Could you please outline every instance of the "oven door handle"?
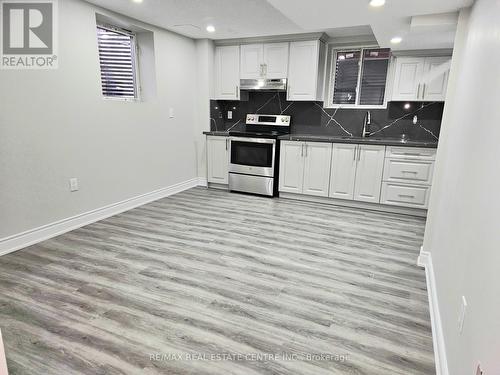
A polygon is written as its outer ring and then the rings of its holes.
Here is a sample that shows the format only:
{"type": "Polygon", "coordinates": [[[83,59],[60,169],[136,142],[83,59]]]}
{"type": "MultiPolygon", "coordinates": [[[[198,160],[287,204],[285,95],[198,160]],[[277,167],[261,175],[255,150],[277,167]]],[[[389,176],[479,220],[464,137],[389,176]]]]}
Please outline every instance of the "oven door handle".
{"type": "Polygon", "coordinates": [[[275,139],[261,138],[257,138],[237,137],[230,137],[230,141],[234,141],[252,143],[261,143],[272,144],[276,144],[276,140],[275,139]]]}

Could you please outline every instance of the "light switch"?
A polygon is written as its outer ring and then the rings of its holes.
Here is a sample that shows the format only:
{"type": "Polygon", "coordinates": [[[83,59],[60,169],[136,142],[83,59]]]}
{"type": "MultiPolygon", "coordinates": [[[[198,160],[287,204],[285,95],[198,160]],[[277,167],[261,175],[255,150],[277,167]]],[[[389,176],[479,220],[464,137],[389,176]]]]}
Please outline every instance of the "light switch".
{"type": "Polygon", "coordinates": [[[72,178],[69,180],[70,190],[72,192],[74,192],[79,190],[78,181],[78,179],[76,178],[72,178]]]}
{"type": "Polygon", "coordinates": [[[169,110],[169,118],[174,118],[174,110],[175,109],[171,108],[169,110]]]}
{"type": "Polygon", "coordinates": [[[227,114],[227,119],[230,120],[233,118],[233,113],[232,111],[228,111],[227,114]]]}

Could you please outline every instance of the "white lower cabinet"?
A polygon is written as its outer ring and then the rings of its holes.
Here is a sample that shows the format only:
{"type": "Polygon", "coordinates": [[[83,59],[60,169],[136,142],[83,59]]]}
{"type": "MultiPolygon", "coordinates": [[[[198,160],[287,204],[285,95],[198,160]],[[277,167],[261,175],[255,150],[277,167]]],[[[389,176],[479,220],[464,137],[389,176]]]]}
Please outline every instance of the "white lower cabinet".
{"type": "Polygon", "coordinates": [[[423,186],[410,185],[388,182],[383,182],[382,187],[382,194],[381,203],[383,204],[403,206],[419,208],[427,208],[429,199],[430,187],[422,185],[423,186]]]}
{"type": "Polygon", "coordinates": [[[302,194],[303,187],[304,165],[303,153],[304,143],[302,142],[286,141],[281,141],[280,160],[280,165],[279,190],[283,192],[295,193],[302,194]]]}
{"type": "Polygon", "coordinates": [[[310,142],[306,142],[304,145],[304,158],[305,166],[304,164],[303,194],[318,196],[327,197],[329,192],[329,175],[332,151],[332,144],[328,143],[310,142]]]}
{"type": "Polygon", "coordinates": [[[379,203],[384,162],[385,146],[373,145],[359,145],[358,150],[355,182],[354,195],[354,200],[373,203],[379,203]]]}
{"type": "Polygon", "coordinates": [[[279,190],[282,192],[328,197],[329,181],[329,176],[332,147],[332,143],[310,142],[282,141],[280,155],[280,169],[279,190]]]}
{"type": "Polygon", "coordinates": [[[353,200],[354,196],[354,191],[356,172],[357,155],[358,145],[352,144],[334,144],[333,146],[331,172],[330,179],[329,197],[333,198],[353,200]]]}
{"type": "Polygon", "coordinates": [[[217,136],[207,136],[207,180],[209,183],[228,184],[228,165],[229,161],[228,152],[228,143],[229,139],[227,137],[217,136]]]}

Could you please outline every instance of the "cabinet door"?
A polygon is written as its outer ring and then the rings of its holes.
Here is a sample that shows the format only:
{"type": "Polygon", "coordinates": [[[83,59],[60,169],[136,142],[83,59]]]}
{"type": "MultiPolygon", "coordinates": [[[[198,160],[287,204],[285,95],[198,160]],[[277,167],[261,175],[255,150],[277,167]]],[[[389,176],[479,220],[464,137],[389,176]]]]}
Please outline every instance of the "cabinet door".
{"type": "Polygon", "coordinates": [[[260,78],[264,76],[264,50],[262,44],[251,44],[247,45],[243,45],[240,47],[241,51],[240,68],[240,75],[241,79],[256,79],[260,78]]]}
{"type": "Polygon", "coordinates": [[[445,101],[449,72],[449,63],[451,59],[448,57],[429,57],[425,59],[424,73],[422,81],[422,96],[424,101],[445,101]]]}
{"type": "Polygon", "coordinates": [[[380,195],[383,172],[385,148],[385,146],[371,145],[359,145],[358,149],[356,173],[354,193],[354,200],[375,203],[380,203],[380,195]]]}
{"type": "Polygon", "coordinates": [[[304,41],[300,42],[290,42],[290,52],[287,97],[289,101],[305,101],[316,100],[318,74],[319,56],[319,41],[304,41]]]}
{"type": "Polygon", "coordinates": [[[264,44],[264,54],[265,72],[266,78],[273,79],[280,79],[287,78],[288,74],[289,43],[271,43],[269,44],[264,44]]]}
{"type": "Polygon", "coordinates": [[[304,152],[305,162],[304,171],[303,194],[326,197],[328,196],[330,173],[332,147],[332,143],[307,142],[304,146],[304,152]]]}
{"type": "Polygon", "coordinates": [[[220,136],[207,136],[207,165],[208,167],[207,180],[211,183],[228,184],[228,165],[229,161],[228,154],[228,138],[220,136]]]}
{"type": "Polygon", "coordinates": [[[354,190],[355,182],[358,145],[346,144],[334,144],[333,146],[329,196],[333,198],[353,200],[354,196],[354,190]]]}
{"type": "Polygon", "coordinates": [[[239,100],[240,96],[239,84],[240,76],[239,71],[240,67],[239,58],[240,60],[239,46],[225,46],[221,47],[216,47],[215,56],[215,98],[221,100],[239,100]]]}
{"type": "Polygon", "coordinates": [[[423,89],[421,82],[424,70],[424,66],[425,58],[415,57],[417,58],[409,57],[398,57],[396,60],[395,76],[393,88],[392,100],[421,100],[422,89],[423,89]]]}
{"type": "Polygon", "coordinates": [[[302,193],[303,189],[304,165],[304,142],[284,141],[281,142],[280,159],[279,190],[283,192],[296,193],[302,193]]]}

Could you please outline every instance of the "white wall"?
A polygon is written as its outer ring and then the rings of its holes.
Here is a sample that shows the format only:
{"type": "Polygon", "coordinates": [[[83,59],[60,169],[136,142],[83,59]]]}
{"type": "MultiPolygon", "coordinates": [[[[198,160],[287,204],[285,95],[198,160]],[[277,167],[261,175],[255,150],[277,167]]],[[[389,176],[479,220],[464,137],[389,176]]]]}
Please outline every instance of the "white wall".
{"type": "Polygon", "coordinates": [[[113,16],[113,14],[78,0],[59,1],[59,69],[52,71],[0,71],[0,238],[5,237],[135,196],[197,177],[197,168],[194,137],[196,119],[196,64],[197,54],[195,42],[185,37],[133,21],[140,27],[154,31],[157,97],[140,103],[102,100],[95,25],[95,10],[113,16]],[[72,177],[78,177],[81,188],[77,193],[69,193],[68,179],[72,177]],[[175,109],[175,117],[171,120],[168,115],[170,106],[175,109]]]}
{"type": "Polygon", "coordinates": [[[486,375],[500,374],[500,148],[500,124],[498,118],[500,98],[500,0],[477,0],[470,13],[463,11],[460,18],[460,25],[452,67],[450,86],[442,126],[424,245],[424,250],[431,252],[449,370],[450,375],[475,375],[477,363],[481,363],[486,375]],[[458,331],[458,320],[462,294],[468,300],[468,307],[462,334],[458,331]]]}

